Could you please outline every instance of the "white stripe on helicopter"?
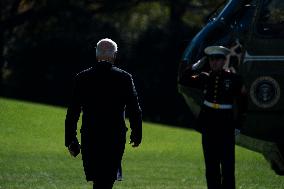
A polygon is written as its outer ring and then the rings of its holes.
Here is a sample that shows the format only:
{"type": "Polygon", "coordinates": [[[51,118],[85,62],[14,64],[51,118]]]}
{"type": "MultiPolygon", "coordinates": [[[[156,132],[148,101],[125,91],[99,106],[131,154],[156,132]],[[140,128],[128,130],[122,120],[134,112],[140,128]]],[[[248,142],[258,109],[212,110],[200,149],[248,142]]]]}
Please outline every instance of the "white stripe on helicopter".
{"type": "Polygon", "coordinates": [[[244,63],[248,61],[284,61],[284,56],[254,56],[247,53],[249,52],[246,52],[245,55],[244,59],[244,63]]]}

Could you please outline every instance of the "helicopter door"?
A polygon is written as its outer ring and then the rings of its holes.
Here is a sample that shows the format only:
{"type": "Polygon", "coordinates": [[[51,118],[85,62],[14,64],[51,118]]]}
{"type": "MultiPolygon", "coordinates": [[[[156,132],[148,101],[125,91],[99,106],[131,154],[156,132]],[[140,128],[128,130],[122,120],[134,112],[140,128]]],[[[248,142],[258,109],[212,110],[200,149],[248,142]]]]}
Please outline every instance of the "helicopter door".
{"type": "Polygon", "coordinates": [[[259,2],[259,8],[251,32],[250,38],[245,46],[246,50],[244,60],[245,74],[248,83],[250,96],[249,106],[249,110],[254,111],[264,110],[267,111],[275,111],[284,110],[284,58],[284,0],[263,0],[259,2]]]}

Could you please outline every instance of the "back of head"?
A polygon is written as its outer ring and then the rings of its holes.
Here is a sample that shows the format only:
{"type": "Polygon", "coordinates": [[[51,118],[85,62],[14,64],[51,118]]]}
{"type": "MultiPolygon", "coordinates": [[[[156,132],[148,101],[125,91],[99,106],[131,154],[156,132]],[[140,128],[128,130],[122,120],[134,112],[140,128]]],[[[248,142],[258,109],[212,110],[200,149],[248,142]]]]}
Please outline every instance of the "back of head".
{"type": "Polygon", "coordinates": [[[97,44],[96,51],[96,57],[98,61],[108,61],[113,62],[115,57],[115,55],[117,51],[117,45],[113,40],[106,38],[105,39],[101,39],[97,44]]]}

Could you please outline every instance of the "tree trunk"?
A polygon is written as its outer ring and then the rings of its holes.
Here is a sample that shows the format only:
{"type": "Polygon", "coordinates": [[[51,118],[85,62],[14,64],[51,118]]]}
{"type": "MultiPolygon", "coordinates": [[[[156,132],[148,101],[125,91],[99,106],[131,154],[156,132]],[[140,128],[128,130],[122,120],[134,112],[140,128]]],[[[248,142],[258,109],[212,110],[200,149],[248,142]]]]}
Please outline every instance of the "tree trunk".
{"type": "Polygon", "coordinates": [[[170,11],[170,18],[169,23],[170,21],[170,26],[171,32],[178,36],[178,35],[181,31],[180,30],[182,27],[182,17],[185,11],[185,3],[173,0],[171,0],[169,1],[170,11]]]}
{"type": "MultiPolygon", "coordinates": [[[[3,54],[4,52],[4,30],[1,26],[0,29],[0,95],[1,95],[3,90],[2,87],[3,89],[2,84],[3,74],[4,58],[3,54]]],[[[1,1],[0,4],[0,23],[2,20],[2,16],[3,18],[2,11],[2,6],[3,8],[1,1]]]]}
{"type": "MultiPolygon", "coordinates": [[[[4,46],[4,33],[2,29],[0,29],[0,88],[3,87],[2,86],[2,82],[3,76],[2,78],[3,73],[3,69],[2,71],[4,64],[4,58],[3,54],[4,46]]],[[[0,90],[0,94],[1,93],[1,89],[0,90]]]]}

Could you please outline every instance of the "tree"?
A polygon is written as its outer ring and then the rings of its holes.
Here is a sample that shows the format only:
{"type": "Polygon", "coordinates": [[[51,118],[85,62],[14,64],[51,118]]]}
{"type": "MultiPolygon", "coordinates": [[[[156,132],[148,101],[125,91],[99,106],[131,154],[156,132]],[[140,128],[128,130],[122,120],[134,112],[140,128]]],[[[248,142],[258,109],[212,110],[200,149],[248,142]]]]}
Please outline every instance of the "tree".
{"type": "Polygon", "coordinates": [[[94,61],[94,50],[95,42],[104,37],[110,37],[119,43],[120,61],[124,63],[123,67],[134,74],[144,107],[144,116],[153,121],[160,121],[177,124],[186,110],[180,108],[182,103],[176,90],[176,78],[178,63],[184,46],[202,25],[202,17],[210,12],[209,7],[213,1],[188,0],[144,0],[140,1],[136,0],[101,0],[97,1],[85,0],[2,0],[5,5],[1,6],[0,35],[0,61],[3,68],[3,62],[8,62],[8,68],[11,74],[5,80],[6,95],[16,95],[27,99],[64,105],[68,102],[66,98],[72,87],[72,79],[75,73],[92,65],[94,61]]]}

